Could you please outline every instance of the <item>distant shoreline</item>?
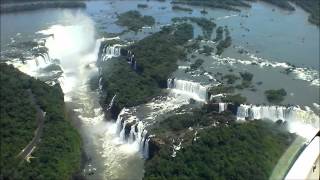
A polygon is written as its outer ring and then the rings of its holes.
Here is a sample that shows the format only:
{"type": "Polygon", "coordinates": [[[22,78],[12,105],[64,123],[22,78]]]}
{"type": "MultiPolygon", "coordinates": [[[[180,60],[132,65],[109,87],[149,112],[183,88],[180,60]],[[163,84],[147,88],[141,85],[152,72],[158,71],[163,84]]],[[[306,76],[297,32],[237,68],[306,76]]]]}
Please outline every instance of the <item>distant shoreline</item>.
{"type": "Polygon", "coordinates": [[[55,8],[86,8],[86,4],[83,2],[79,1],[75,2],[67,1],[59,1],[51,2],[48,1],[44,2],[25,2],[9,3],[1,4],[0,14],[11,13],[13,13],[26,11],[30,11],[42,9],[55,8]]]}

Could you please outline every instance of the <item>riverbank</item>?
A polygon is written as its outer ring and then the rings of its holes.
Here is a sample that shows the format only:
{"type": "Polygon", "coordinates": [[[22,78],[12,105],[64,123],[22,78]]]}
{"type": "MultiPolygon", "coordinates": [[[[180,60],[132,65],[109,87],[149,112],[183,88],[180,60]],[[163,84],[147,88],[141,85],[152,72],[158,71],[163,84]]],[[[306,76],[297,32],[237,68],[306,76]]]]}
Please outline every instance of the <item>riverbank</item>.
{"type": "Polygon", "coordinates": [[[0,10],[1,14],[10,13],[12,13],[24,11],[30,11],[42,9],[55,8],[86,8],[86,4],[84,2],[76,1],[78,2],[70,1],[57,1],[53,2],[45,1],[40,1],[42,2],[38,2],[18,3],[11,3],[1,4],[1,8],[0,10]]]}

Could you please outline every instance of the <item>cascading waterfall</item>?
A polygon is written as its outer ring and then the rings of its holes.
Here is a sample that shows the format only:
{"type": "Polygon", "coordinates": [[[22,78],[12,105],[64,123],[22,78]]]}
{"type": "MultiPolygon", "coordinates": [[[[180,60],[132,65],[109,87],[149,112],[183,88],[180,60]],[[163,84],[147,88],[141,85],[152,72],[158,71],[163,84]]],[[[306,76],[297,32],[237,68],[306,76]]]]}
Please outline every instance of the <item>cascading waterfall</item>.
{"type": "Polygon", "coordinates": [[[137,70],[137,63],[135,57],[135,56],[129,49],[127,53],[128,59],[128,61],[131,65],[134,70],[137,70]]]}
{"type": "Polygon", "coordinates": [[[140,152],[144,159],[148,159],[149,157],[149,142],[150,138],[146,129],[145,130],[145,126],[142,121],[138,120],[138,118],[137,118],[131,114],[130,109],[123,108],[118,116],[116,123],[117,128],[116,133],[119,137],[122,142],[136,145],[139,149],[140,152]],[[130,129],[130,131],[127,130],[130,129]]]}
{"type": "Polygon", "coordinates": [[[102,91],[102,77],[100,77],[99,80],[99,90],[102,91]]]}
{"type": "Polygon", "coordinates": [[[226,103],[219,103],[219,113],[225,111],[227,108],[228,104],[226,103]]]}
{"type": "Polygon", "coordinates": [[[299,106],[292,106],[288,107],[280,106],[266,106],[246,105],[242,104],[238,107],[237,114],[237,120],[254,119],[268,119],[274,121],[281,120],[287,122],[289,126],[289,130],[298,134],[308,139],[308,140],[312,137],[318,132],[320,127],[320,123],[319,116],[314,113],[310,108],[306,108],[306,110],[301,109],[299,106]]]}
{"type": "Polygon", "coordinates": [[[42,54],[37,54],[35,59],[36,65],[36,66],[41,67],[42,67],[46,66],[51,63],[51,60],[48,53],[44,53],[42,54]],[[41,57],[40,59],[37,57],[41,57]]]}
{"type": "Polygon", "coordinates": [[[121,51],[120,45],[116,44],[116,45],[109,46],[111,45],[106,44],[103,48],[101,58],[102,62],[105,61],[106,61],[112,58],[112,57],[116,57],[120,56],[120,49],[121,51]]]}
{"type": "Polygon", "coordinates": [[[252,119],[269,119],[273,121],[281,120],[286,121],[302,121],[305,123],[312,124],[316,125],[319,119],[319,117],[311,110],[302,110],[300,107],[296,106],[287,107],[281,106],[266,106],[246,105],[242,104],[238,107],[237,118],[239,120],[244,120],[245,118],[252,119]]]}
{"type": "Polygon", "coordinates": [[[111,109],[114,104],[115,98],[116,98],[116,94],[115,94],[112,99],[108,106],[107,111],[111,109]]]}
{"type": "Polygon", "coordinates": [[[176,90],[177,91],[184,94],[191,96],[193,99],[201,101],[207,101],[208,97],[208,87],[201,85],[200,83],[183,80],[173,78],[167,80],[167,88],[176,90]]]}

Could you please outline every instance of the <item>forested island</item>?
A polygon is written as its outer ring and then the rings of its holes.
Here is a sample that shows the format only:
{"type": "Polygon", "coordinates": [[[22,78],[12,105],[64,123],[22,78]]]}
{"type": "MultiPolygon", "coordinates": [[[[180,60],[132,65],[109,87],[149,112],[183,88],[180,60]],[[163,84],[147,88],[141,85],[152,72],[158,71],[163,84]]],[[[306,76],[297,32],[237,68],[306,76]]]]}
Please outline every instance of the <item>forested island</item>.
{"type": "Polygon", "coordinates": [[[66,115],[63,92],[58,84],[51,87],[46,84],[27,75],[14,68],[13,66],[0,63],[0,76],[1,92],[0,97],[1,113],[0,117],[1,123],[1,175],[0,179],[71,179],[80,169],[80,152],[81,142],[80,137],[76,130],[71,125],[70,118],[66,115]],[[35,132],[38,125],[37,118],[37,110],[36,106],[39,106],[45,113],[42,133],[39,134],[40,141],[36,143],[30,152],[31,154],[26,157],[22,157],[23,149],[28,145],[36,134],[35,132]]]}
{"type": "Polygon", "coordinates": [[[139,11],[131,10],[132,11],[128,11],[119,15],[118,14],[118,19],[116,22],[118,25],[127,27],[129,29],[127,30],[135,31],[135,32],[139,30],[144,26],[151,26],[155,24],[155,21],[153,17],[151,16],[145,16],[141,15],[139,11]]]}
{"type": "Polygon", "coordinates": [[[175,17],[177,18],[172,18],[172,21],[176,23],[179,22],[187,22],[189,21],[196,24],[201,27],[205,38],[208,39],[210,39],[213,32],[213,30],[216,26],[216,24],[212,21],[209,20],[205,18],[191,17],[175,17]]]}
{"type": "Polygon", "coordinates": [[[11,13],[23,11],[29,11],[42,9],[53,8],[85,8],[86,6],[85,2],[77,1],[33,1],[15,0],[8,0],[6,1],[1,1],[1,7],[0,12],[3,13],[11,13]],[[21,5],[20,3],[21,1],[21,5]]]}

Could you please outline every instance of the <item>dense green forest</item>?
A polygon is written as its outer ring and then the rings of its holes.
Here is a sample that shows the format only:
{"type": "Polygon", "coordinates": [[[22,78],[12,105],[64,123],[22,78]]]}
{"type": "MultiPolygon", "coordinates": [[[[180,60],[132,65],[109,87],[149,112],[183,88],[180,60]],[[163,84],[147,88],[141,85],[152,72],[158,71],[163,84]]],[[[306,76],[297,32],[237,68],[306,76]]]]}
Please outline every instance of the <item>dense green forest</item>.
{"type": "Polygon", "coordinates": [[[287,96],[287,91],[286,93],[285,89],[281,88],[282,89],[272,90],[267,90],[265,91],[265,95],[268,101],[272,103],[278,104],[282,102],[285,98],[286,94],[287,96]]]}
{"type": "Polygon", "coordinates": [[[65,113],[65,109],[63,93],[59,85],[51,87],[40,81],[23,74],[12,66],[0,63],[0,77],[1,91],[0,96],[1,116],[1,129],[0,133],[1,137],[1,179],[55,179],[59,180],[64,179],[70,179],[74,173],[80,169],[80,147],[81,143],[80,136],[72,126],[65,113]],[[30,89],[35,96],[36,102],[46,114],[44,122],[43,132],[40,137],[40,142],[36,145],[36,149],[32,153],[33,158],[31,158],[30,163],[21,159],[18,155],[23,148],[32,140],[36,126],[36,112],[35,105],[32,103],[28,93],[30,89]]]}
{"type": "Polygon", "coordinates": [[[256,120],[243,123],[238,123],[234,121],[234,116],[227,112],[220,114],[215,113],[210,109],[210,105],[207,105],[200,110],[193,110],[192,112],[172,116],[162,121],[153,129],[151,133],[156,135],[153,141],[157,143],[157,148],[151,147],[151,149],[157,149],[156,152],[150,152],[154,155],[150,160],[146,161],[144,179],[241,179],[245,180],[250,179],[268,179],[279,158],[295,138],[295,136],[285,131],[285,125],[281,122],[276,122],[256,120]],[[175,146],[182,140],[181,150],[176,150],[176,156],[172,158],[173,154],[172,139],[175,139],[175,146]]]}
{"type": "Polygon", "coordinates": [[[79,1],[74,1],[70,0],[66,1],[58,1],[54,0],[42,1],[34,1],[16,0],[4,0],[6,1],[1,1],[1,9],[0,13],[11,13],[23,11],[29,11],[41,9],[52,8],[85,8],[86,6],[87,5],[83,2],[79,1]],[[21,4],[14,3],[14,2],[24,2],[21,4]]]}
{"type": "Polygon", "coordinates": [[[151,16],[145,16],[141,15],[139,11],[133,10],[131,10],[118,15],[118,20],[115,22],[119,25],[127,27],[129,30],[136,31],[140,30],[143,26],[151,26],[155,24],[155,21],[153,17],[151,16]]]}
{"type": "Polygon", "coordinates": [[[125,107],[137,105],[149,100],[160,92],[160,88],[165,88],[167,80],[170,75],[177,67],[176,60],[183,58],[185,55],[183,46],[187,41],[193,37],[193,29],[191,24],[181,24],[177,26],[164,27],[161,31],[149,36],[127,48],[134,53],[137,64],[137,70],[135,70],[129,65],[124,57],[122,57],[105,62],[101,64],[102,68],[102,82],[104,93],[104,104],[108,104],[116,93],[117,97],[115,101],[115,105],[112,110],[112,115],[117,115],[122,108],[125,107]]]}
{"type": "MultiPolygon", "coordinates": [[[[8,3],[23,2],[38,2],[41,0],[1,0],[1,3],[8,3]]],[[[61,1],[59,2],[66,1],[82,1],[80,0],[42,0],[45,1],[50,2],[54,2],[61,1]]]]}
{"type": "Polygon", "coordinates": [[[193,23],[195,23],[199,26],[200,26],[203,32],[203,34],[206,39],[210,39],[213,32],[213,30],[216,26],[216,24],[212,21],[202,17],[203,18],[197,17],[176,17],[171,19],[173,20],[171,21],[176,22],[182,22],[189,21],[193,23]]]}

